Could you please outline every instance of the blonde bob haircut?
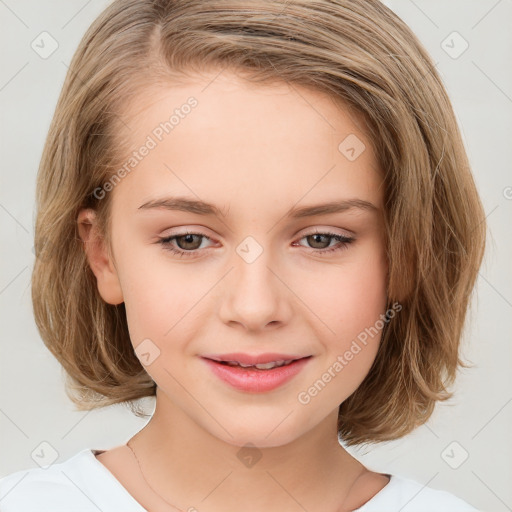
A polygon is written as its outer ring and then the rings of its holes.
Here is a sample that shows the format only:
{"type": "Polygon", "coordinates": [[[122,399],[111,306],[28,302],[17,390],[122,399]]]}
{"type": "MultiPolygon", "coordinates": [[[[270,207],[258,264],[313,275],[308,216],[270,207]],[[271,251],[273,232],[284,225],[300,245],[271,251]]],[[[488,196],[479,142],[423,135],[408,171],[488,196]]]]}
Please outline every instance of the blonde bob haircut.
{"type": "Polygon", "coordinates": [[[44,148],[37,179],[35,241],[36,257],[32,278],[32,296],[36,325],[45,344],[62,364],[67,376],[66,391],[78,410],[88,410],[121,402],[139,416],[136,399],[155,395],[156,386],[139,361],[130,342],[124,303],[115,305],[103,302],[78,233],[77,216],[81,208],[95,208],[107,248],[111,248],[109,234],[110,193],[100,200],[92,193],[112,177],[129,155],[129,131],[122,116],[133,99],[162,87],[169,87],[188,74],[210,69],[243,71],[252,82],[287,82],[324,92],[345,108],[357,112],[373,145],[384,179],[386,246],[389,268],[387,280],[388,304],[400,303],[403,309],[385,326],[375,361],[360,387],[339,406],[338,435],[348,446],[397,439],[428,420],[436,402],[450,398],[458,367],[469,367],[459,352],[466,315],[484,251],[486,230],[485,217],[450,100],[429,54],[401,18],[376,0],[114,0],[86,31],[69,67],[44,148]]]}

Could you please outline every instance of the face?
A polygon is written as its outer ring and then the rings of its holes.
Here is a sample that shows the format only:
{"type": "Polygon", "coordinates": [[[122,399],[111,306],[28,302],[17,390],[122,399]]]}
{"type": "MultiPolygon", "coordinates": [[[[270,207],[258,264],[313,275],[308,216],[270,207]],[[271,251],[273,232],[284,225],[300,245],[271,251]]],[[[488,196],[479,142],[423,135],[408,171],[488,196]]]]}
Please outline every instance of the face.
{"type": "Polygon", "coordinates": [[[125,304],[131,341],[142,363],[157,385],[161,407],[167,400],[213,436],[235,445],[278,446],[294,440],[328,418],[335,418],[339,405],[356,390],[373,364],[381,333],[361,339],[385,314],[387,266],[384,245],[382,180],[371,144],[357,120],[321,92],[284,84],[256,85],[226,71],[140,97],[127,113],[133,150],[138,152],[136,165],[107,192],[112,198],[112,260],[98,258],[94,268],[100,292],[107,302],[125,304]],[[252,361],[296,360],[281,369],[234,368],[210,359],[241,360],[226,354],[243,354],[252,361]]]}

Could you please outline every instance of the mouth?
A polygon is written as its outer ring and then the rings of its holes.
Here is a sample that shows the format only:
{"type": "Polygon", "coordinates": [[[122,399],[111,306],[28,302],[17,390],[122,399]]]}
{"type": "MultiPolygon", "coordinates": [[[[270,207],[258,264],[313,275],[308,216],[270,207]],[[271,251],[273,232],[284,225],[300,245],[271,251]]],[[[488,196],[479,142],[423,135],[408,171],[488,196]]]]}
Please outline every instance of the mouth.
{"type": "Polygon", "coordinates": [[[250,368],[262,370],[268,370],[288,365],[299,360],[311,357],[310,355],[306,356],[274,353],[269,353],[254,355],[239,353],[232,353],[219,355],[215,354],[202,356],[205,358],[224,365],[231,366],[237,366],[243,368],[250,368]]]}
{"type": "Polygon", "coordinates": [[[240,362],[234,361],[215,361],[223,365],[234,367],[247,368],[259,370],[272,370],[272,369],[290,365],[290,364],[300,359],[292,359],[288,360],[282,360],[265,363],[253,364],[255,365],[248,364],[244,364],[240,362]]]}
{"type": "Polygon", "coordinates": [[[282,385],[297,375],[313,356],[286,356],[288,359],[271,357],[267,355],[257,356],[234,357],[232,353],[230,355],[202,357],[214,374],[227,384],[239,390],[247,392],[261,392],[270,391],[282,385]],[[252,362],[247,360],[254,360],[268,359],[263,362],[252,362]]]}

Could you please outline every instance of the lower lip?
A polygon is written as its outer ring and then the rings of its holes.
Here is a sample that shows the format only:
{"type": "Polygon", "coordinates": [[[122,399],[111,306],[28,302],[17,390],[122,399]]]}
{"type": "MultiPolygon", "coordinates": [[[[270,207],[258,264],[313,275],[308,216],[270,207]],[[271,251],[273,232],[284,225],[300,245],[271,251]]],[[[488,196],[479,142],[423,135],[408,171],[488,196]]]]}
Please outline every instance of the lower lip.
{"type": "Polygon", "coordinates": [[[215,375],[238,390],[249,392],[265,392],[273,390],[287,382],[300,372],[307,363],[311,357],[297,360],[287,365],[268,370],[260,370],[253,368],[244,368],[237,366],[229,366],[209,359],[203,358],[215,375]]]}

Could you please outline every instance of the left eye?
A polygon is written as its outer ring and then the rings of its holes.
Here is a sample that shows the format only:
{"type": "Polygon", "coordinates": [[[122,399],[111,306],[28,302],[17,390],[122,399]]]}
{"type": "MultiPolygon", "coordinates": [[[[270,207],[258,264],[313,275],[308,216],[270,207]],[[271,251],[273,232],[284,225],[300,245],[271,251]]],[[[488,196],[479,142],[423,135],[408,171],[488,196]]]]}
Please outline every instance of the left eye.
{"type": "Polygon", "coordinates": [[[344,236],[339,234],[327,232],[325,233],[320,232],[316,232],[305,236],[300,240],[307,239],[308,243],[319,244],[324,246],[326,238],[328,242],[326,247],[313,247],[315,249],[313,253],[323,254],[347,248],[347,246],[355,240],[354,238],[344,236]],[[339,243],[331,247],[329,245],[333,240],[339,243]],[[329,249],[325,250],[327,246],[329,249]]]}
{"type": "MultiPolygon", "coordinates": [[[[193,257],[198,249],[200,249],[202,244],[202,239],[212,240],[204,234],[198,233],[188,233],[179,234],[168,237],[162,238],[158,241],[165,249],[181,257],[193,257]],[[173,245],[173,240],[178,247],[173,245]]],[[[315,232],[304,236],[299,240],[307,240],[308,244],[324,246],[327,240],[327,245],[324,247],[311,247],[313,253],[322,255],[328,253],[345,249],[356,239],[335,233],[325,232],[315,232]],[[329,247],[334,239],[338,243],[331,247],[329,247]]]]}

